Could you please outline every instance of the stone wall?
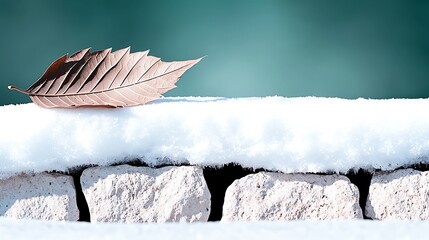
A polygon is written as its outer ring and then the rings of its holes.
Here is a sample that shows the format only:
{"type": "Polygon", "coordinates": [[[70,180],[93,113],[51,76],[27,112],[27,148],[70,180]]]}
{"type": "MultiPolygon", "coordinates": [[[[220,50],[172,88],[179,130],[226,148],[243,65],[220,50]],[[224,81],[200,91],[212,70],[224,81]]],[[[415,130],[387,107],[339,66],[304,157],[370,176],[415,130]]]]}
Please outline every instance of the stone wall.
{"type": "Polygon", "coordinates": [[[56,173],[23,174],[0,180],[0,216],[19,219],[23,218],[72,221],[111,222],[190,222],[256,220],[314,220],[337,219],[429,219],[429,173],[412,169],[402,169],[391,172],[377,172],[373,174],[360,172],[345,175],[331,174],[290,174],[244,169],[236,165],[227,165],[222,168],[204,168],[193,166],[171,166],[156,168],[141,166],[124,165],[86,168],[69,175],[56,173]]]}

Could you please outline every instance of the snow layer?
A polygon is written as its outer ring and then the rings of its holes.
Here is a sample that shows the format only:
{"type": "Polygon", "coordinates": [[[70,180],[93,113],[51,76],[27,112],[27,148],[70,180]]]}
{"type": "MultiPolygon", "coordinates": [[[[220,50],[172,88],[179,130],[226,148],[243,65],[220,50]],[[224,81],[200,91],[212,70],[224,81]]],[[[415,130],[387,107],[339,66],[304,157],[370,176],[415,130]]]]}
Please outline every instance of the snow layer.
{"type": "Polygon", "coordinates": [[[234,162],[246,167],[261,168],[286,172],[323,172],[327,171],[346,172],[351,169],[361,168],[370,169],[374,168],[386,170],[409,164],[429,161],[429,99],[352,100],[314,97],[296,98],[271,97],[259,98],[240,98],[236,99],[187,97],[189,98],[164,98],[143,106],[115,109],[42,109],[33,104],[0,106],[0,173],[6,175],[24,171],[66,170],[72,167],[91,164],[106,165],[118,162],[141,159],[150,165],[156,165],[168,162],[176,164],[185,163],[207,166],[211,166],[234,162]]]}
{"type": "Polygon", "coordinates": [[[276,222],[262,221],[258,222],[204,223],[136,224],[117,224],[109,223],[95,224],[80,222],[60,222],[33,220],[16,220],[0,218],[0,231],[2,240],[41,239],[60,239],[64,240],[71,239],[139,239],[162,240],[171,239],[180,240],[185,239],[189,240],[194,239],[216,240],[221,239],[248,240],[275,239],[318,239],[322,240],[345,239],[426,239],[429,226],[429,221],[414,222],[410,221],[359,221],[355,220],[325,221],[290,221],[276,222]]]}

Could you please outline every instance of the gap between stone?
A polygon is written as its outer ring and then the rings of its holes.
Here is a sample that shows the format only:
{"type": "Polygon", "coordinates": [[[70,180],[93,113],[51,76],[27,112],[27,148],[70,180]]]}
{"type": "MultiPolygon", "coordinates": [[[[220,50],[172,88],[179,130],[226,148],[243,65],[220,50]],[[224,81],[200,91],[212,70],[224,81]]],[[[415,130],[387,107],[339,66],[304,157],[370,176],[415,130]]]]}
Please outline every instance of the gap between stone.
{"type": "Polygon", "coordinates": [[[222,213],[223,209],[224,199],[227,188],[237,179],[239,179],[249,174],[256,173],[262,170],[260,169],[253,170],[248,168],[244,168],[238,164],[231,163],[218,167],[207,167],[203,168],[203,174],[209,190],[211,194],[211,210],[208,221],[220,221],[222,217],[222,213]]]}
{"type": "Polygon", "coordinates": [[[370,185],[372,177],[372,173],[369,172],[362,169],[357,170],[359,171],[350,172],[346,174],[346,177],[348,177],[351,183],[357,186],[359,191],[359,204],[362,210],[363,218],[369,220],[373,220],[365,215],[365,211],[366,203],[369,192],[370,185]]]}
{"type": "Polygon", "coordinates": [[[79,220],[77,221],[90,222],[90,213],[89,208],[81,187],[80,180],[82,173],[85,169],[81,169],[73,172],[72,175],[76,191],[76,198],[77,206],[79,210],[79,220]]]}

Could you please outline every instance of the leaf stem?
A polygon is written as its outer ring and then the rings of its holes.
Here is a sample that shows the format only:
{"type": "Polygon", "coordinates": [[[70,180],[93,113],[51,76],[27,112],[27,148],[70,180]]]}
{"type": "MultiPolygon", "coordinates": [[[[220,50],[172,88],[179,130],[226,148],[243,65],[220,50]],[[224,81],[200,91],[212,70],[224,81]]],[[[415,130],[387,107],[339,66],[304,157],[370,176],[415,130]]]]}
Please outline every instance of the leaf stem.
{"type": "Polygon", "coordinates": [[[8,89],[11,90],[15,90],[28,95],[30,93],[28,91],[20,89],[20,88],[13,86],[8,86],[8,89]]]}

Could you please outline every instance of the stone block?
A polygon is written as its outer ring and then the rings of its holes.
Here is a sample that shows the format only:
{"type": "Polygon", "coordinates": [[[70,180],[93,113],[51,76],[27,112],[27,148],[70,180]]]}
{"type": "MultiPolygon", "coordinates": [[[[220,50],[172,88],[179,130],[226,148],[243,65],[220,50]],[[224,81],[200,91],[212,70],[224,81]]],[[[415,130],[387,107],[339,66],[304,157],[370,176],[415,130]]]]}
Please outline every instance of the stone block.
{"type": "Polygon", "coordinates": [[[137,167],[126,165],[119,166],[99,167],[88,168],[82,173],[81,180],[82,189],[88,204],[90,212],[91,222],[124,222],[128,223],[145,222],[188,222],[207,221],[210,211],[210,193],[204,179],[202,169],[198,167],[191,166],[154,168],[144,167],[137,167]]]}
{"type": "Polygon", "coordinates": [[[222,221],[251,220],[251,221],[268,220],[314,220],[337,219],[353,219],[362,218],[362,211],[359,205],[359,192],[357,187],[350,183],[349,179],[344,176],[334,175],[294,174],[289,174],[265,172],[261,172],[256,174],[251,174],[237,180],[227,189],[223,209],[223,214],[222,221]]]}
{"type": "Polygon", "coordinates": [[[382,220],[386,219],[429,220],[429,172],[423,172],[411,169],[403,169],[390,172],[384,172],[376,173],[372,178],[365,210],[365,215],[373,219],[382,220]]]}
{"type": "Polygon", "coordinates": [[[79,212],[76,201],[76,192],[72,177],[66,175],[42,173],[40,174],[23,174],[14,176],[0,180],[0,216],[18,219],[32,219],[76,221],[79,219],[79,212]]]}

